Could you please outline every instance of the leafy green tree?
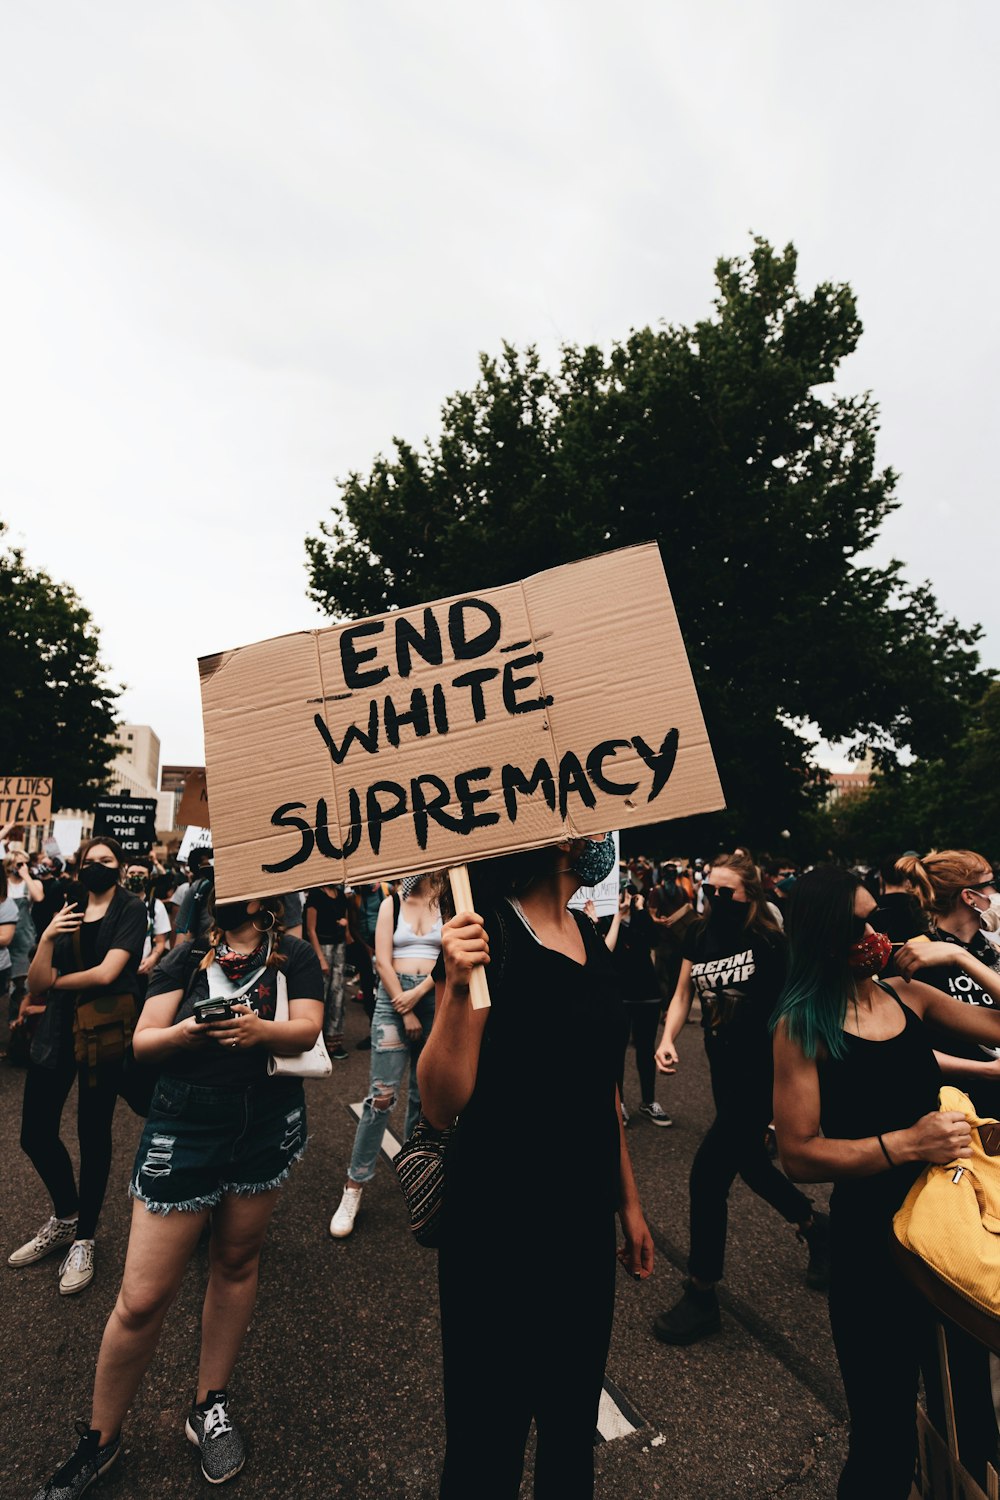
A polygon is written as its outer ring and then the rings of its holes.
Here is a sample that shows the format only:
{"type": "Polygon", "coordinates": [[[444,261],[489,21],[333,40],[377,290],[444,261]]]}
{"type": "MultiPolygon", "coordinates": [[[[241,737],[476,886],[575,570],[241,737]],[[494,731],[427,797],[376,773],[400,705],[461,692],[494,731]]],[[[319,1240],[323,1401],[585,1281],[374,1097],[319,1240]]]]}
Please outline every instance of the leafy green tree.
{"type": "MultiPolygon", "coordinates": [[[[90,614],[71,588],[28,566],[21,550],[8,545],[0,551],[0,683],[3,689],[3,710],[0,714],[0,773],[24,775],[52,775],[56,806],[89,808],[108,783],[108,769],[115,750],[107,741],[117,722],[115,703],[120,690],[108,684],[100,658],[98,633],[90,614]]],[[[0,521],[0,538],[8,527],[0,521]]]]}
{"type": "Polygon", "coordinates": [[[537,351],[504,345],[501,359],[481,356],[478,383],[444,402],[441,434],[418,449],[396,438],[394,455],[346,478],[331,516],[307,542],[311,597],[334,617],[369,614],[474,587],[494,585],[595,552],[654,538],[660,545],[729,803],[729,813],[670,835],[772,842],[814,802],[818,791],[808,744],[795,727],[813,721],[830,740],[856,735],[887,765],[904,746],[922,757],[939,753],[985,685],[975,647],[980,631],[943,618],[929,586],[910,586],[896,561],[881,569],[861,561],[896,502],[894,472],[876,467],[877,408],[870,395],[838,395],[830,384],[862,334],[854,297],[848,285],[820,284],[810,296],[798,290],[794,247],[778,252],[758,238],[748,258],[719,261],[713,314],[691,327],[643,327],[610,348],[564,346],[557,370],[544,370],[537,351]]]}

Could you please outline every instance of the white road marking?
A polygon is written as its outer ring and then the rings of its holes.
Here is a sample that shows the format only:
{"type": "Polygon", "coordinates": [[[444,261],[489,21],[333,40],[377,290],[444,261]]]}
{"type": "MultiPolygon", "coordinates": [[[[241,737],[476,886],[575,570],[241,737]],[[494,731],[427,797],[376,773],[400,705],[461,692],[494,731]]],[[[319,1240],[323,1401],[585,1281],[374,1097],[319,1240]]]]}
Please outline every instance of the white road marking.
{"type": "Polygon", "coordinates": [[[619,1406],[605,1383],[601,1393],[598,1416],[598,1430],[602,1439],[606,1442],[629,1435],[637,1430],[634,1424],[619,1406]]]}

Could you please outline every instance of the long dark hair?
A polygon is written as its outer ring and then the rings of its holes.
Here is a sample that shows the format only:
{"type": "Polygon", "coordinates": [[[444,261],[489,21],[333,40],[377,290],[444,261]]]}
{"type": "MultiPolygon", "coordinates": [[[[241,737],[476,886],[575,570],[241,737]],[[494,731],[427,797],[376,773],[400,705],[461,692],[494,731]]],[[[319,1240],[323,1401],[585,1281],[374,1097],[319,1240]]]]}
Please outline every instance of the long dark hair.
{"type": "Polygon", "coordinates": [[[772,1031],[780,1020],[784,1020],[789,1038],[798,1044],[807,1058],[815,1059],[822,1047],[831,1058],[838,1059],[846,1054],[843,1027],[848,1003],[858,995],[847,955],[855,938],[854,903],[861,880],[850,872],[834,865],[823,865],[808,872],[795,883],[785,916],[789,950],[787,977],[771,1023],[772,1031]]]}

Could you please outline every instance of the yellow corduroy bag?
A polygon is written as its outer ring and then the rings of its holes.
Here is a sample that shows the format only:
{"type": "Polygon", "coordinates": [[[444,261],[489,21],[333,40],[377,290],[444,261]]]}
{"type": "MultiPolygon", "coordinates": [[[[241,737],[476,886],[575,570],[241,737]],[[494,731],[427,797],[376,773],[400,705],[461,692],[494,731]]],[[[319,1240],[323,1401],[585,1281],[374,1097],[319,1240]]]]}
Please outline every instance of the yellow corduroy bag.
{"type": "Polygon", "coordinates": [[[1000,1316],[1000,1123],[977,1115],[967,1094],[952,1086],[943,1086],[939,1096],[941,1110],[964,1113],[971,1127],[971,1157],[944,1164],[929,1164],[909,1192],[893,1220],[895,1238],[907,1250],[919,1257],[937,1277],[972,1305],[995,1319],[1000,1316]]]}

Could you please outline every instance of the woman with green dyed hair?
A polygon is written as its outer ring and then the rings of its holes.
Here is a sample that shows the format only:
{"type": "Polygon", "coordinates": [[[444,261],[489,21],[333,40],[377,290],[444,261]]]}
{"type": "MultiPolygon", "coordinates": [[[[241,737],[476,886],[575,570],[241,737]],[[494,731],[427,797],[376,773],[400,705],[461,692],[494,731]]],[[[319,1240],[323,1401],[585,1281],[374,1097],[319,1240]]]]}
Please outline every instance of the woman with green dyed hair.
{"type": "MultiPolygon", "coordinates": [[[[876,901],[853,874],[829,865],[810,872],[797,882],[786,916],[790,965],[774,1020],[775,1122],[781,1163],[793,1181],[836,1183],[831,1202],[830,1320],[851,1420],[849,1454],[836,1494],[840,1500],[908,1500],[916,1457],[916,1395],[920,1368],[933,1369],[934,1349],[929,1305],[901,1278],[889,1250],[892,1218],[926,1162],[946,1163],[970,1154],[970,1130],[964,1115],[937,1108],[941,1079],[930,1026],[993,1045],[1000,1043],[1000,1015],[964,1004],[923,983],[880,979],[891,952],[890,940],[869,925],[876,901]]],[[[978,980],[1000,1003],[1000,976],[979,966],[978,980]]],[[[956,962],[976,962],[956,948],[956,962]]]]}

